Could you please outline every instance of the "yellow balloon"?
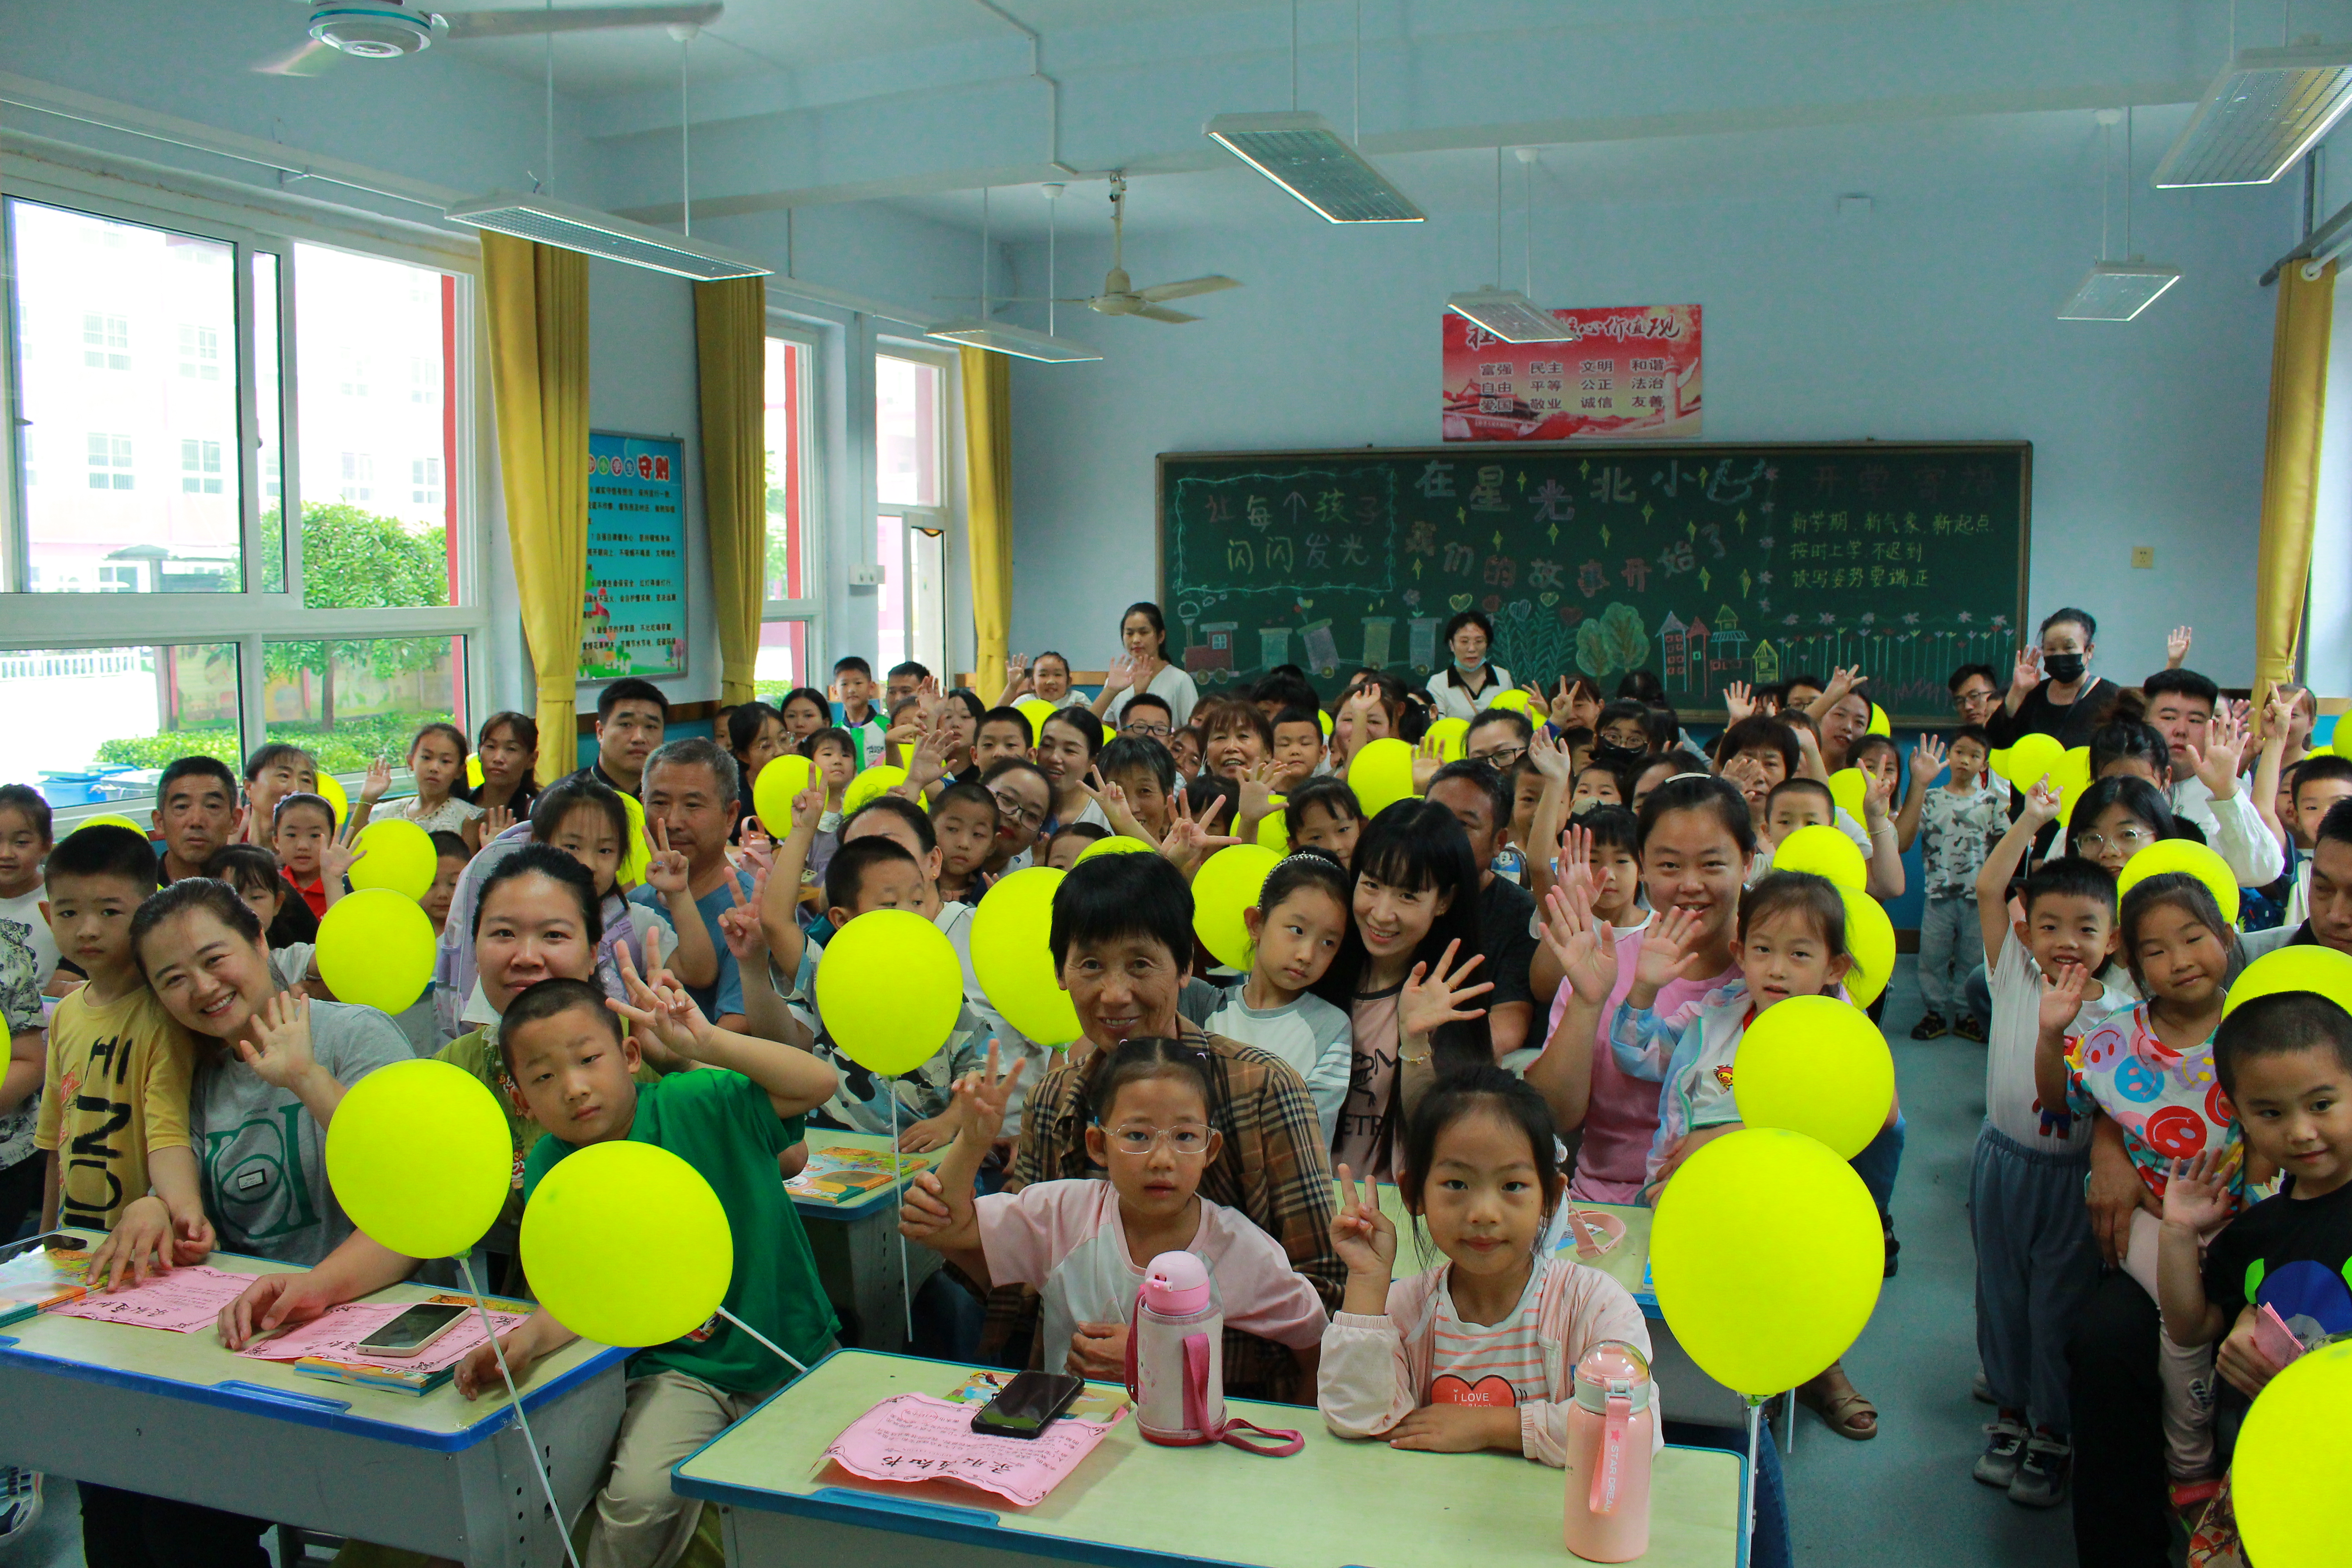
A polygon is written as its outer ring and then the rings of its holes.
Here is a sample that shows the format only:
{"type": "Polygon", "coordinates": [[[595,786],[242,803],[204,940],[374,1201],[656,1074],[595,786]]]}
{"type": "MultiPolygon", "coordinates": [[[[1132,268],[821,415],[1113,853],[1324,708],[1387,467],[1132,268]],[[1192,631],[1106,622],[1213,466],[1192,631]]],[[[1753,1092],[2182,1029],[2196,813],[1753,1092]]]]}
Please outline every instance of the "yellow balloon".
{"type": "Polygon", "coordinates": [[[1870,715],[1865,733],[1891,737],[1891,722],[1884,709],[1873,702],[1870,715]]]}
{"type": "Polygon", "coordinates": [[[1425,732],[1425,739],[1434,745],[1441,758],[1447,762],[1463,761],[1466,749],[1466,736],[1470,727],[1468,721],[1450,717],[1439,719],[1432,722],[1425,732]]]}
{"type": "Polygon", "coordinates": [[[1864,816],[1870,779],[1858,767],[1845,767],[1832,773],[1827,782],[1834,804],[1857,820],[1864,816]]]}
{"type": "Polygon", "coordinates": [[[1243,912],[1256,906],[1265,880],[1281,857],[1259,844],[1244,844],[1223,847],[1199,868],[1192,883],[1194,931],[1200,941],[1221,963],[1237,970],[1248,968],[1252,948],[1243,912]]]}
{"type": "Polygon", "coordinates": [[[127,816],[118,814],[108,814],[85,818],[76,824],[68,834],[90,827],[103,826],[125,828],[137,834],[143,838],[150,837],[149,830],[127,816]]]}
{"type": "Polygon", "coordinates": [[[2021,790],[2029,790],[2035,782],[2056,770],[2066,750],[2056,737],[2040,733],[2022,735],[2009,750],[2004,776],[2021,790]]]}
{"type": "Polygon", "coordinates": [[[1522,689],[1513,689],[1498,693],[1487,706],[1493,708],[1517,711],[1531,718],[1540,717],[1533,713],[1529,695],[1522,689]]]}
{"type": "Polygon", "coordinates": [[[763,765],[752,786],[753,808],[769,837],[782,840],[789,835],[793,822],[792,802],[815,782],[815,766],[808,757],[794,754],[777,756],[763,765]]]}
{"type": "Polygon", "coordinates": [[[2011,752],[2008,748],[1990,750],[1988,753],[1987,767],[1993,775],[2006,780],[2010,774],[2008,766],[2011,752]]]}
{"type": "Polygon", "coordinates": [[[2352,725],[2346,722],[2343,717],[2339,716],[2335,722],[2329,749],[2336,755],[2352,759],[2352,725]]]}
{"type": "Polygon", "coordinates": [[[316,793],[329,803],[338,826],[349,816],[349,800],[343,786],[333,775],[321,770],[316,775],[316,793]]]}
{"type": "Polygon", "coordinates": [[[1052,704],[1034,695],[1020,698],[1012,706],[1024,716],[1029,726],[1031,745],[1036,745],[1041,735],[1043,722],[1055,710],[1052,704]]]}
{"type": "Polygon", "coordinates": [[[2068,749],[2050,773],[2051,784],[2060,793],[2062,801],[2072,805],[2093,783],[2089,748],[2084,746],[2068,749]]]}
{"type": "Polygon", "coordinates": [[[2281,946],[2249,963],[2228,991],[2223,1008],[2224,1016],[2244,1002],[2274,994],[2300,992],[2314,993],[2352,1011],[2352,957],[2323,945],[2281,946]]]}
{"type": "Polygon", "coordinates": [[[1117,834],[1093,841],[1077,855],[1076,860],[1081,862],[1098,856],[1137,853],[1157,853],[1154,847],[1141,840],[1117,834]]]}
{"type": "Polygon", "coordinates": [[[632,1348],[666,1343],[699,1330],[722,1304],[734,1269],[732,1237],[726,1213],[707,1180],[681,1157],[652,1143],[621,1140],[578,1147],[560,1160],[537,1184],[522,1215],[519,1249],[536,1300],[565,1328],[598,1343],[632,1348]]]}
{"type": "Polygon", "coordinates": [[[315,952],[321,979],[338,1000],[396,1015],[417,1003],[432,976],[436,940],[430,920],[415,899],[381,887],[352,892],[332,905],[320,922],[315,952]]]}
{"type": "Polygon", "coordinates": [[[385,889],[415,900],[420,900],[430,889],[436,872],[436,852],[427,833],[414,821],[394,817],[369,822],[357,835],[352,847],[361,853],[351,868],[348,879],[352,889],[385,889]]]}
{"type": "Polygon", "coordinates": [[[1759,1014],[1738,1043],[1733,1068],[1733,1089],[1740,1121],[1748,1127],[1776,1128],[1816,1138],[1843,1159],[1853,1160],[1880,1133],[1894,1102],[1895,1069],[1885,1037],[1859,1007],[1829,996],[1799,996],[1782,1000],[1759,1014]]]}
{"type": "Polygon", "coordinates": [[[1860,889],[1841,886],[1839,890],[1846,907],[1847,950],[1853,961],[1843,984],[1854,1005],[1866,1008],[1883,993],[1890,980],[1896,954],[1895,936],[1890,920],[1884,908],[1860,889]]]}
{"type": "Polygon", "coordinates": [[[444,1061],[422,1058],[383,1066],[352,1085],[337,1106],[325,1140],[325,1162],[333,1195],[355,1226],[382,1246],[412,1258],[440,1258],[466,1255],[498,1218],[512,1180],[512,1140],[506,1117],[491,1090],[476,1076],[444,1061]]]}
{"type": "Polygon", "coordinates": [[[872,910],[855,918],[824,947],[815,982],[817,1008],[827,1033],[845,1054],[869,1071],[887,1077],[900,1076],[927,1061],[947,1043],[964,1005],[961,965],[947,937],[928,919],[908,910],[872,910]]]}
{"type": "Polygon", "coordinates": [[[1060,986],[1049,943],[1052,900],[1066,873],[1036,865],[1010,875],[992,886],[971,918],[971,962],[989,1005],[1026,1038],[1056,1047],[1078,1038],[1079,1024],[1067,994],[1060,986]]]}
{"type": "Polygon", "coordinates": [[[1318,717],[1327,742],[1333,731],[1334,722],[1330,711],[1318,709],[1318,717]]]}
{"type": "Polygon", "coordinates": [[[2344,1417],[2352,1405],[2352,1342],[2336,1342],[2314,1350],[2287,1364],[2256,1397],[2242,1427],[2230,1476],[2233,1502],[2248,1563],[2273,1568],[2341,1568],[2352,1519],[2347,1517],[2347,1498],[2352,1496],[2352,1427],[2344,1417]]]}
{"type": "Polygon", "coordinates": [[[1268,797],[1269,814],[1259,821],[1256,832],[1256,843],[1278,855],[1287,854],[1289,846],[1286,810],[1287,800],[1286,796],[1276,795],[1268,797]]]}
{"type": "Polygon", "coordinates": [[[2150,844],[2131,855],[2116,879],[2119,899],[2147,877],[2174,873],[2189,874],[2204,883],[2213,896],[2225,920],[2235,925],[2241,908],[2241,895],[2235,876],[2219,854],[2207,846],[2187,839],[2169,839],[2150,844]]]}
{"type": "Polygon", "coordinates": [[[466,767],[466,776],[469,786],[478,789],[484,784],[484,774],[479,753],[470,753],[467,758],[466,767]]]}
{"type": "Polygon", "coordinates": [[[887,764],[877,764],[868,767],[853,777],[845,789],[843,806],[845,815],[855,811],[869,801],[887,793],[907,780],[906,769],[887,764]]]}
{"type": "Polygon", "coordinates": [[[1367,817],[1375,816],[1389,805],[1413,797],[1413,751],[1408,742],[1391,736],[1368,742],[1349,762],[1346,777],[1367,817]]]}
{"type": "Polygon", "coordinates": [[[1116,725],[1108,720],[1102,720],[1103,740],[1106,745],[1118,738],[1118,732],[1116,725]]]}
{"type": "Polygon", "coordinates": [[[624,794],[621,797],[627,821],[628,834],[622,858],[616,871],[616,880],[622,887],[633,887],[643,883],[649,867],[652,851],[642,805],[635,796],[624,794]]]}
{"type": "Polygon", "coordinates": [[[1656,1202],[1649,1264],[1661,1310],[1682,1346],[1708,1375],[1738,1392],[1759,1397],[1796,1386],[1821,1373],[1852,1346],[1869,1320],[1880,1290],[1885,1265],[1884,1237],[1871,1194],[1849,1164],[1815,1139],[1779,1129],[1749,1128],[1713,1141],[1695,1152],[1669,1181],[1656,1202]]]}
{"type": "Polygon", "coordinates": [[[1772,869],[1778,871],[1804,871],[1822,876],[1841,887],[1862,890],[1866,885],[1866,868],[1859,848],[1843,830],[1824,824],[1798,828],[1774,848],[1772,869]]]}

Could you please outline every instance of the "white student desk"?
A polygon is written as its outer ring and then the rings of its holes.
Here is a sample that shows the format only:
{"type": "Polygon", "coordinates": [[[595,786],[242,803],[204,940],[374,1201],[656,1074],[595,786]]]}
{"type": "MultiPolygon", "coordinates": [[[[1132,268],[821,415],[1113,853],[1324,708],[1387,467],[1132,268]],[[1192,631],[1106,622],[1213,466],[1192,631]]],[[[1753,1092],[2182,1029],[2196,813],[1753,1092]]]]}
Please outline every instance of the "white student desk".
{"type": "MultiPolygon", "coordinates": [[[[43,1313],[0,1329],[0,1461],[462,1562],[475,1568],[541,1568],[562,1560],[561,1540],[505,1394],[467,1402],[447,1384],[422,1396],[340,1384],[228,1352],[211,1331],[181,1333],[43,1313]]],[[[601,1485],[623,1408],[625,1352],[579,1340],[535,1366],[521,1397],[567,1518],[577,1514],[601,1485]]],[[[207,1261],[225,1271],[254,1274],[296,1270],[264,1259],[215,1252],[207,1261]]],[[[417,1300],[440,1291],[402,1283],[368,1299],[417,1300]]]]}
{"type": "MultiPolygon", "coordinates": [[[[1408,1452],[1331,1436],[1312,1408],[1228,1400],[1228,1413],[1305,1436],[1301,1453],[1276,1460],[1223,1447],[1171,1448],[1143,1442],[1130,1413],[1045,1500],[1030,1510],[955,1483],[871,1483],[823,1462],[824,1451],[845,1426],[883,1399],[908,1391],[947,1394],[973,1370],[933,1361],[841,1350],[674,1468],[677,1492],[727,1506],[722,1528],[730,1568],[886,1562],[907,1568],[1017,1568],[1059,1563],[1157,1568],[1202,1562],[1283,1568],[1558,1568],[1576,1561],[1562,1547],[1563,1472],[1500,1452],[1454,1455],[1408,1452]]],[[[1726,1451],[1669,1447],[1654,1458],[1650,1551],[1639,1561],[1654,1568],[1736,1568],[1745,1561],[1745,1458],[1726,1451]]]]}
{"type": "MultiPolygon", "coordinates": [[[[883,1184],[852,1201],[844,1203],[793,1197],[794,1207],[803,1222],[821,1283],[849,1336],[864,1348],[895,1352],[907,1349],[907,1298],[940,1267],[940,1255],[915,1242],[905,1243],[906,1286],[901,1287],[898,1224],[901,1194],[915,1173],[910,1168],[906,1181],[883,1184]]],[[[803,1140],[812,1154],[824,1148],[852,1147],[888,1154],[894,1144],[888,1136],[809,1126],[803,1140]]],[[[932,1170],[946,1152],[941,1149],[928,1155],[932,1170]]]]}

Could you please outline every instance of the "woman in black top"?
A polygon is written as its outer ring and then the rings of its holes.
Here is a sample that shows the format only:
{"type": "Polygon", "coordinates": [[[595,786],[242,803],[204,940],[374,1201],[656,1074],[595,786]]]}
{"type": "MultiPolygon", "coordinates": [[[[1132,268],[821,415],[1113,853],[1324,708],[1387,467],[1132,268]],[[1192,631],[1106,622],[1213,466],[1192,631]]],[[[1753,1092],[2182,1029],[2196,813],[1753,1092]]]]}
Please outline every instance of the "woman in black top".
{"type": "Polygon", "coordinates": [[[2087,745],[2116,693],[2116,688],[2087,670],[2095,651],[2095,621],[2086,610],[2065,606],[2053,613],[2040,625],[2039,646],[2021,648],[2015,662],[2011,686],[2004,700],[1984,721],[1992,747],[2007,749],[2026,734],[2043,733],[2054,736],[2068,749],[2087,745]]]}

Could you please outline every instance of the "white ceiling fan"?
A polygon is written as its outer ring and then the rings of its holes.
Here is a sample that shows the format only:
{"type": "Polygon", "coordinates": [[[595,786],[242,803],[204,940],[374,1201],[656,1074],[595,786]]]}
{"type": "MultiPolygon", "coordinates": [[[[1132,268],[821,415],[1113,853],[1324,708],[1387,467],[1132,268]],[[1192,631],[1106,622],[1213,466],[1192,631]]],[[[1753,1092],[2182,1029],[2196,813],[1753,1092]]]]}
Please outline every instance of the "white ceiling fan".
{"type": "Polygon", "coordinates": [[[288,76],[313,76],[335,64],[342,55],[372,59],[396,58],[421,52],[439,38],[458,41],[642,26],[708,26],[723,15],[724,5],[713,0],[689,4],[437,12],[410,0],[297,0],[310,7],[310,41],[285,54],[250,68],[257,72],[288,76]]]}
{"type": "Polygon", "coordinates": [[[1100,292],[1093,296],[1064,299],[1055,302],[1077,303],[1106,316],[1130,316],[1157,321],[1180,324],[1198,321],[1198,316],[1164,308],[1167,301],[1243,286],[1238,280],[1217,274],[1136,289],[1123,265],[1123,213],[1127,184],[1122,175],[1113,174],[1110,184],[1114,247],[1113,260],[1100,292]]]}

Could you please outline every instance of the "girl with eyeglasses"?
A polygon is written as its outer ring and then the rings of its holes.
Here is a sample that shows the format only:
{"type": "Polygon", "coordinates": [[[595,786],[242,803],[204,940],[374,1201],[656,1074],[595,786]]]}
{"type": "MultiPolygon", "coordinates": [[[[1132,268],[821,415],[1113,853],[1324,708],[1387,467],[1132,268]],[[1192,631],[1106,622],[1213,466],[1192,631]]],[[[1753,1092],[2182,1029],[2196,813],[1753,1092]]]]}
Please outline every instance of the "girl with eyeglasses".
{"type": "Polygon", "coordinates": [[[1237,1331],[1289,1347],[1306,1381],[1313,1381],[1328,1313],[1314,1289],[1274,1237],[1239,1212],[1200,1196],[1200,1181],[1222,1152],[1222,1135],[1211,1121],[1208,1052],[1165,1037],[1129,1038],[1102,1058],[1089,1086],[1087,1152],[1108,1178],[1032,1182],[1015,1193],[974,1196],[974,1178],[999,1130],[1024,1063],[1000,1077],[992,1047],[986,1073],[969,1075],[954,1088],[961,1128],[938,1174],[948,1214],[944,1221],[911,1205],[902,1210],[901,1231],[951,1260],[982,1289],[1024,1283],[1041,1291],[1043,1322],[1034,1342],[1047,1371],[1084,1372],[1067,1362],[1077,1338],[1123,1338],[1149,1263],[1162,1252],[1189,1250],[1212,1262],[1228,1334],[1237,1331]]]}
{"type": "Polygon", "coordinates": [[[2069,853],[2095,861],[2116,876],[2134,854],[2158,840],[2184,837],[2159,790],[2141,777],[2116,773],[2095,782],[2081,796],[2070,814],[2069,853]]]}

